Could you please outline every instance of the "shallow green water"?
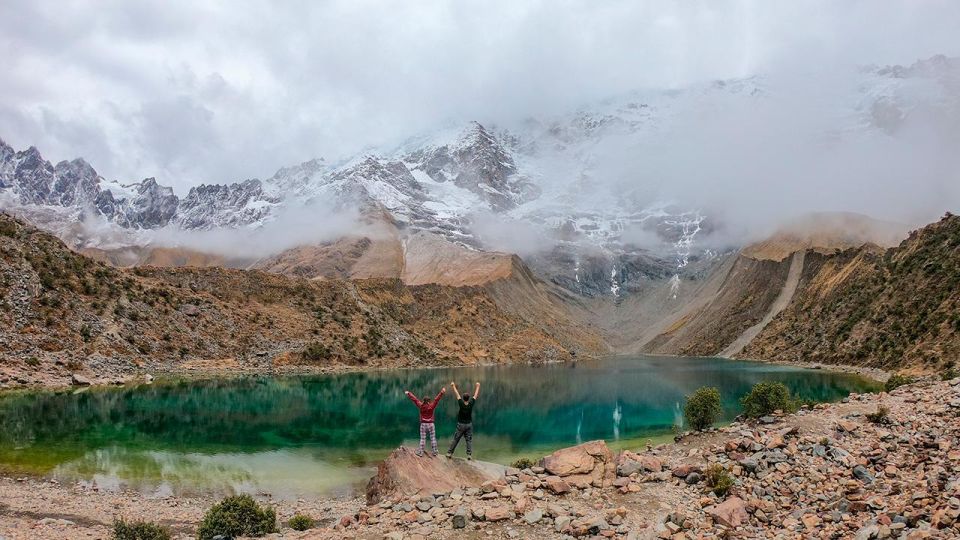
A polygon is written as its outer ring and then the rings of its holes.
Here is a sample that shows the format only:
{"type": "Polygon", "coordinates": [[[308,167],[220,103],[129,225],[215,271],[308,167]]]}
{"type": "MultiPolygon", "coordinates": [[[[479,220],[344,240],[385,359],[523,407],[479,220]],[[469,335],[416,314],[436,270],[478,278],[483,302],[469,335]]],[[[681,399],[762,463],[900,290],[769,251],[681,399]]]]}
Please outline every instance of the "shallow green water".
{"type": "MultiPolygon", "coordinates": [[[[108,489],[122,485],[157,494],[205,491],[266,491],[285,498],[304,494],[348,492],[370,475],[372,465],[399,444],[416,445],[418,436],[417,410],[403,395],[403,390],[433,394],[454,379],[462,390],[481,380],[482,390],[475,411],[475,455],[480,459],[507,462],[519,456],[537,457],[552,449],[602,437],[617,446],[640,446],[649,436],[661,439],[680,421],[683,396],[704,385],[719,386],[724,400],[725,418],[732,419],[738,411],[738,400],[754,383],[764,380],[783,381],[799,397],[827,401],[874,388],[872,383],[856,376],[756,363],[694,358],[639,357],[554,365],[402,370],[301,377],[252,377],[222,380],[168,382],[117,389],[91,389],[80,392],[19,393],[0,396],[0,469],[47,474],[65,480],[82,479],[108,489]]],[[[450,390],[437,409],[438,441],[443,452],[455,426],[456,406],[450,390]]]]}

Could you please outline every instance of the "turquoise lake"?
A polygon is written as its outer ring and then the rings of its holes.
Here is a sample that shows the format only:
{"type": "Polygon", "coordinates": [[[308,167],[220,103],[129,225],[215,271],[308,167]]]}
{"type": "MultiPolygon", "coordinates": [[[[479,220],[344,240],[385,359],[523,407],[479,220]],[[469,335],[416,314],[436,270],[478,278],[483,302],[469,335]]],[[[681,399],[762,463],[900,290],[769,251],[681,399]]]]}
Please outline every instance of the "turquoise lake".
{"type": "MultiPolygon", "coordinates": [[[[67,481],[91,482],[103,489],[131,488],[155,495],[206,492],[266,492],[278,497],[351,494],[369,477],[377,461],[399,445],[418,444],[417,409],[402,395],[404,390],[433,395],[453,379],[463,391],[479,380],[483,387],[474,412],[475,458],[506,463],[520,456],[536,458],[554,449],[593,439],[604,439],[616,447],[641,447],[648,439],[663,440],[681,420],[684,396],[701,386],[717,386],[723,396],[725,421],[737,416],[739,399],[758,381],[782,381],[800,398],[831,402],[854,392],[874,391],[877,385],[859,376],[760,363],[703,358],[633,357],[540,366],[523,365],[382,371],[310,376],[259,376],[215,380],[159,381],[149,385],[71,391],[0,394],[0,468],[9,473],[41,474],[67,481]]],[[[456,403],[449,388],[436,413],[439,444],[443,452],[455,427],[456,403]]]]}

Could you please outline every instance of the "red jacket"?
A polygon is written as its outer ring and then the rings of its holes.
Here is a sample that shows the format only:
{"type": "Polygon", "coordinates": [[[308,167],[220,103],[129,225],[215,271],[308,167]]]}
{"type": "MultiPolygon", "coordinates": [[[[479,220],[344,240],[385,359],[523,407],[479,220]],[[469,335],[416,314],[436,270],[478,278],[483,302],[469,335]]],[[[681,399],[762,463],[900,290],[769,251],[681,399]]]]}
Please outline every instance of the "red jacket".
{"type": "Polygon", "coordinates": [[[420,412],[420,423],[434,423],[434,411],[438,403],[442,397],[445,389],[442,389],[433,400],[428,400],[420,401],[415,395],[408,391],[404,392],[407,396],[418,408],[420,412]]]}

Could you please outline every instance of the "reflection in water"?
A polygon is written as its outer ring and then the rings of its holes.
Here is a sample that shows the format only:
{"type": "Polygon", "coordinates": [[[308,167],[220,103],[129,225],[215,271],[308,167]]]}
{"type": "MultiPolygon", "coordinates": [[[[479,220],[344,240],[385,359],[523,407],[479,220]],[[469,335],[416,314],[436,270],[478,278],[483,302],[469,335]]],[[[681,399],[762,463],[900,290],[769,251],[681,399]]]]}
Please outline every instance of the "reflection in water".
{"type": "MultiPolygon", "coordinates": [[[[483,459],[508,460],[518,455],[534,456],[547,450],[592,439],[627,440],[669,432],[681,416],[682,397],[703,385],[720,387],[726,419],[737,414],[739,398],[758,380],[781,380],[802,398],[827,401],[871,386],[855,376],[752,363],[706,359],[645,357],[545,366],[508,366],[387,371],[304,377],[252,377],[226,380],[182,381],[119,389],[96,389],[80,393],[59,392],[17,393],[0,397],[0,467],[52,474],[64,479],[83,478],[107,487],[120,481],[150,492],[220,491],[323,492],[355,483],[368,473],[368,468],[396,445],[417,443],[417,413],[402,391],[431,395],[454,379],[465,389],[478,380],[485,386],[475,410],[475,453],[483,459]]],[[[439,438],[451,437],[455,425],[456,405],[448,394],[437,408],[437,429],[439,438]]]]}

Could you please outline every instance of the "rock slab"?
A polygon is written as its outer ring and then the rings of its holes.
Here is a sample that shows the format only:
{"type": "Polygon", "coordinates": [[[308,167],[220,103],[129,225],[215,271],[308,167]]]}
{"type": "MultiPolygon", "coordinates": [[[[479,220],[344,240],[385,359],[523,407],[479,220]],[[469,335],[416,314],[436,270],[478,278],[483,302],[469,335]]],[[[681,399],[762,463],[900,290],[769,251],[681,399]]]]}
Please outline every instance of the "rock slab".
{"type": "Polygon", "coordinates": [[[400,447],[392,452],[378,467],[377,474],[367,483],[366,496],[368,504],[375,504],[385,499],[424,493],[451,491],[461,488],[478,488],[487,482],[495,482],[504,478],[505,466],[479,461],[470,461],[440,457],[416,456],[415,451],[405,447],[400,447]]]}

